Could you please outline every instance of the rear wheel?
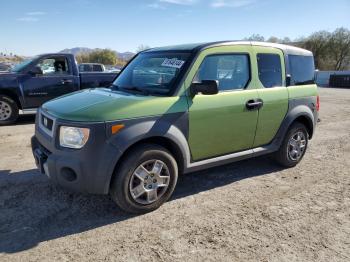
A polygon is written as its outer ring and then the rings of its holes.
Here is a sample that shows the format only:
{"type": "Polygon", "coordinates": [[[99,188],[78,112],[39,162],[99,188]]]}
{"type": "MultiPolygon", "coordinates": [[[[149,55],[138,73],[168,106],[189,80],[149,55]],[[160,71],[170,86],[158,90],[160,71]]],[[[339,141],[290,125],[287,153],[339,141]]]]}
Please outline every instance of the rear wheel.
{"type": "Polygon", "coordinates": [[[17,119],[19,114],[19,110],[16,102],[11,98],[7,96],[1,95],[0,96],[0,125],[7,125],[15,123],[17,119]]]}
{"type": "Polygon", "coordinates": [[[171,154],[163,147],[156,145],[149,145],[145,144],[140,146],[128,153],[125,159],[123,159],[120,166],[117,170],[111,186],[111,196],[120,208],[127,212],[134,213],[145,213],[154,210],[158,208],[171,197],[176,185],[178,173],[177,163],[171,154]]]}
{"type": "Polygon", "coordinates": [[[292,167],[298,164],[302,159],[306,151],[308,143],[308,135],[306,127],[300,123],[294,123],[289,129],[287,133],[279,150],[276,152],[275,157],[279,164],[286,167],[292,167]]]}

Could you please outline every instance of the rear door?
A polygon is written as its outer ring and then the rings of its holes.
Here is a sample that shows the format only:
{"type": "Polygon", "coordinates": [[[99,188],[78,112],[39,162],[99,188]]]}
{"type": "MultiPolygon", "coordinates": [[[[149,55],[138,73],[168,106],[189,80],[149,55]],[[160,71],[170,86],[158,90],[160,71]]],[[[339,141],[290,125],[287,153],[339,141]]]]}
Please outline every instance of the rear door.
{"type": "Polygon", "coordinates": [[[22,77],[21,82],[22,87],[26,101],[27,108],[35,108],[41,106],[45,102],[52,99],[71,92],[75,91],[79,89],[79,77],[73,75],[71,65],[69,65],[67,58],[64,56],[50,56],[42,59],[35,65],[32,66],[41,68],[42,74],[35,75],[27,74],[22,77]]]}
{"type": "Polygon", "coordinates": [[[253,75],[251,65],[251,61],[254,57],[251,46],[225,46],[212,48],[202,51],[192,68],[185,82],[186,88],[190,86],[192,82],[199,82],[203,80],[217,80],[219,83],[219,93],[215,95],[206,95],[198,94],[193,97],[189,97],[189,144],[193,160],[195,161],[245,150],[251,148],[253,144],[258,116],[258,110],[248,110],[246,106],[247,101],[258,98],[258,93],[254,86],[253,75]]]}
{"type": "Polygon", "coordinates": [[[263,105],[259,110],[259,114],[256,134],[253,147],[256,147],[269,144],[275,136],[288,110],[288,91],[286,87],[284,55],[281,50],[276,48],[255,46],[254,48],[256,67],[257,65],[258,78],[256,86],[259,98],[263,101],[263,105]]]}

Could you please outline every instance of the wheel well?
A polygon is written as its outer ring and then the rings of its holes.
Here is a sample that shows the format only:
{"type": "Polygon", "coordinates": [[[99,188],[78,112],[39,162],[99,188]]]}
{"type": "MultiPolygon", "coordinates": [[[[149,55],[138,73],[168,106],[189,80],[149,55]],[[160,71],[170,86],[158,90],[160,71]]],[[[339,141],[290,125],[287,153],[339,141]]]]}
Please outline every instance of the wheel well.
{"type": "Polygon", "coordinates": [[[22,106],[18,97],[16,94],[10,91],[6,90],[1,90],[0,93],[0,95],[4,95],[9,97],[15,101],[19,109],[22,109],[22,106]]]}
{"type": "Polygon", "coordinates": [[[311,139],[313,134],[313,126],[312,122],[308,117],[304,116],[300,116],[298,117],[294,120],[292,124],[296,122],[298,122],[302,124],[306,127],[309,137],[309,139],[311,139]]]}
{"type": "Polygon", "coordinates": [[[127,148],[117,162],[115,166],[114,171],[115,171],[121,161],[122,162],[128,155],[128,153],[134,149],[142,144],[153,144],[161,146],[167,149],[172,155],[175,159],[177,163],[178,166],[179,174],[183,173],[184,167],[184,158],[181,150],[177,144],[171,140],[167,138],[163,137],[152,137],[144,139],[143,139],[135,143],[127,148]]]}

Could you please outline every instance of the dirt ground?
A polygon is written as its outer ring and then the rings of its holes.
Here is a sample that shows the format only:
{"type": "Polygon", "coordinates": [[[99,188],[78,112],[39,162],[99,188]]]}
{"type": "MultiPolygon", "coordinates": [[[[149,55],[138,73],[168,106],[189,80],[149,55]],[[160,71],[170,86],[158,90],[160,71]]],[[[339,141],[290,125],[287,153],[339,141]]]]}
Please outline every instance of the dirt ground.
{"type": "Polygon", "coordinates": [[[97,196],[72,193],[50,184],[47,178],[36,171],[30,148],[30,139],[34,129],[32,116],[23,116],[17,126],[0,127],[0,261],[217,261],[350,261],[350,89],[320,89],[321,105],[321,122],[302,162],[295,168],[281,169],[268,157],[263,157],[191,174],[181,177],[173,198],[158,210],[145,215],[133,216],[124,213],[118,209],[108,196],[97,196]]]}

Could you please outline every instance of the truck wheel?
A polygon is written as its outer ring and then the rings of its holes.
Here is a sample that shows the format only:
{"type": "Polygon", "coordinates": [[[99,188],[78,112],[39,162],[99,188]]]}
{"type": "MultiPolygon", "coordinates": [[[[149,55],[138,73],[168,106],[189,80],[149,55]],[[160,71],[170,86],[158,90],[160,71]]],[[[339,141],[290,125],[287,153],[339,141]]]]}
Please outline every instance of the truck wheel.
{"type": "Polygon", "coordinates": [[[308,143],[308,135],[306,127],[302,124],[297,122],[297,123],[292,124],[287,133],[284,139],[282,144],[279,149],[275,154],[275,157],[278,163],[285,167],[293,167],[299,163],[303,157],[306,151],[308,143]]]}
{"type": "Polygon", "coordinates": [[[7,96],[1,95],[0,96],[0,125],[9,125],[15,123],[17,119],[19,114],[19,110],[16,102],[11,98],[7,96]]]}
{"type": "Polygon", "coordinates": [[[171,197],[177,183],[178,171],[177,163],[171,153],[161,146],[149,144],[143,144],[130,152],[123,160],[119,168],[117,168],[111,187],[110,193],[112,198],[120,208],[129,213],[144,213],[152,211],[158,208],[171,197]]]}

